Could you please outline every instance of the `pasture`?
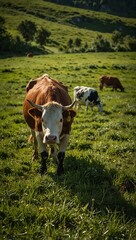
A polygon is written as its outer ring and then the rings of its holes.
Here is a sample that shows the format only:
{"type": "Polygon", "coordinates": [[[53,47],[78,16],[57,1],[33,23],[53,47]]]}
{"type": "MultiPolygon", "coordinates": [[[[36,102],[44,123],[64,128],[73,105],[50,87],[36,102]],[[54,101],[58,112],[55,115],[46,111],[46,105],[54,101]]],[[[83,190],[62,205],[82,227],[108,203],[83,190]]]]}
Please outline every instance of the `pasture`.
{"type": "Polygon", "coordinates": [[[135,229],[136,205],[136,196],[135,191],[136,177],[135,173],[136,167],[136,64],[136,53],[99,53],[77,54],[58,54],[42,56],[34,56],[33,58],[21,57],[16,57],[4,59],[0,59],[0,140],[1,202],[1,207],[0,211],[1,221],[1,239],[14,240],[47,240],[61,240],[66,239],[77,240],[134,240],[136,235],[135,229]],[[29,131],[22,114],[22,107],[25,94],[25,88],[28,81],[42,75],[42,74],[47,73],[53,78],[61,81],[68,86],[70,95],[73,100],[73,88],[78,85],[83,85],[93,87],[97,89],[104,106],[104,113],[99,113],[96,107],[86,113],[84,107],[78,111],[72,126],[70,141],[66,154],[64,165],[65,173],[62,177],[57,177],[56,172],[56,165],[51,158],[48,161],[48,170],[47,174],[41,177],[39,173],[40,165],[40,157],[38,161],[31,161],[33,148],[31,144],[28,143],[29,131]],[[109,88],[105,88],[101,93],[99,89],[99,78],[102,74],[117,76],[125,88],[125,92],[113,91],[109,88]]]}

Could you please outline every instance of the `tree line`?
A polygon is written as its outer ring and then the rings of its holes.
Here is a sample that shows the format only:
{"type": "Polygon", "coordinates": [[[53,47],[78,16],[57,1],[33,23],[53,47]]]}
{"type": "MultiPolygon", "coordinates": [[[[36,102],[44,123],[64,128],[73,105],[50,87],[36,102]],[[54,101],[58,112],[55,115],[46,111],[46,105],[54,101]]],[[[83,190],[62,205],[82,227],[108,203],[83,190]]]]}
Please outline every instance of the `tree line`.
{"type": "Polygon", "coordinates": [[[66,47],[65,45],[63,49],[60,50],[67,52],[67,53],[89,52],[108,52],[119,51],[117,52],[124,51],[136,51],[136,40],[135,38],[130,36],[131,35],[123,36],[121,32],[117,30],[114,30],[111,36],[111,40],[110,40],[106,38],[101,34],[97,34],[96,36],[91,43],[92,44],[87,43],[87,42],[83,44],[82,41],[82,39],[78,38],[77,38],[74,40],[70,38],[68,41],[66,47]]]}
{"type": "Polygon", "coordinates": [[[50,31],[41,27],[40,29],[37,29],[37,27],[35,23],[31,21],[26,20],[21,22],[18,26],[17,29],[22,36],[23,40],[22,40],[20,36],[18,35],[15,37],[12,36],[7,30],[5,26],[5,19],[2,17],[0,17],[0,50],[3,52],[15,52],[20,53],[22,52],[31,50],[33,48],[31,44],[31,43],[33,40],[38,44],[40,48],[44,48],[44,47],[47,43],[50,35],[51,35],[50,31]]]}

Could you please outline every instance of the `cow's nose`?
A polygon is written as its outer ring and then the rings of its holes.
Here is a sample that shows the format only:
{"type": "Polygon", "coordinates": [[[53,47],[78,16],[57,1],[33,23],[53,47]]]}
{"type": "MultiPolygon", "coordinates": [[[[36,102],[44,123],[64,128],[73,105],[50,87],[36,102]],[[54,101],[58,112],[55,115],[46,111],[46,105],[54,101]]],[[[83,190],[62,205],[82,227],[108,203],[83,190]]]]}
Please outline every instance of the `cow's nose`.
{"type": "Polygon", "coordinates": [[[46,142],[53,143],[55,143],[57,139],[57,136],[53,135],[47,135],[46,138],[46,142]]]}

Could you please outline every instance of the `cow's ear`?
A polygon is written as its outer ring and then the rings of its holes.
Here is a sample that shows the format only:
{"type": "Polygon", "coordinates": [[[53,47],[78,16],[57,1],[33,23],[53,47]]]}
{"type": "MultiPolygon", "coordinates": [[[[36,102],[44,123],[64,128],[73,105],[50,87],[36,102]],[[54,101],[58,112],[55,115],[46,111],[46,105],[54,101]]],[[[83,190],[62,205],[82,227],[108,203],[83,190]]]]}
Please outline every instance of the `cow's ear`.
{"type": "Polygon", "coordinates": [[[71,118],[74,118],[76,116],[76,112],[72,109],[68,110],[68,111],[70,114],[71,118]]]}
{"type": "Polygon", "coordinates": [[[63,113],[63,117],[67,120],[65,121],[69,122],[75,117],[76,113],[74,110],[70,109],[71,110],[65,110],[63,113]]]}
{"type": "Polygon", "coordinates": [[[30,108],[28,111],[29,115],[34,118],[38,118],[42,116],[42,111],[39,110],[35,108],[30,108]]]}

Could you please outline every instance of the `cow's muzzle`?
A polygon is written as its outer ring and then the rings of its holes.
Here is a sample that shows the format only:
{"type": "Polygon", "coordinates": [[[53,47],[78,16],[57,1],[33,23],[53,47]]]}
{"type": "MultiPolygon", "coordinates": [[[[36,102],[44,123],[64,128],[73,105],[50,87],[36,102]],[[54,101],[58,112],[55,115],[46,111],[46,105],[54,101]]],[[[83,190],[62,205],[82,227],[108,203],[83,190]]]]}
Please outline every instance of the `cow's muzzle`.
{"type": "Polygon", "coordinates": [[[43,143],[50,144],[54,144],[58,143],[58,140],[56,135],[45,135],[44,140],[43,138],[43,143]]]}

